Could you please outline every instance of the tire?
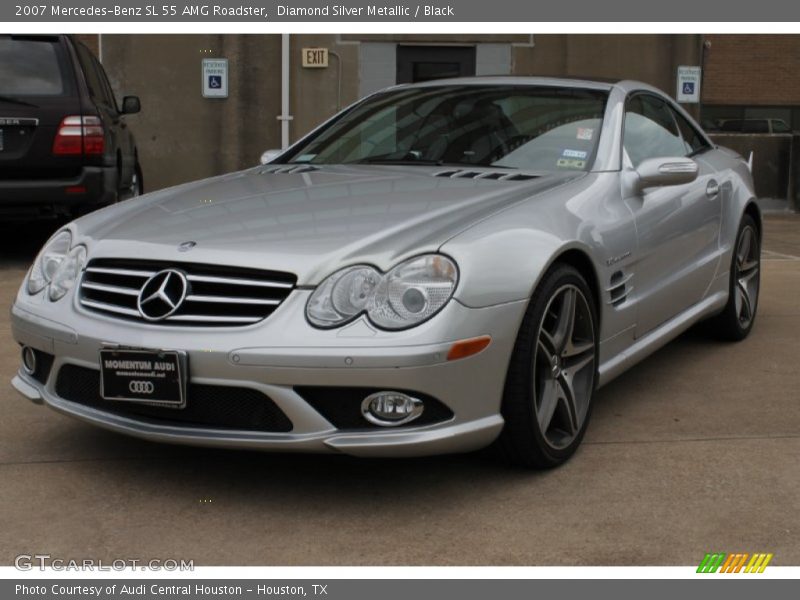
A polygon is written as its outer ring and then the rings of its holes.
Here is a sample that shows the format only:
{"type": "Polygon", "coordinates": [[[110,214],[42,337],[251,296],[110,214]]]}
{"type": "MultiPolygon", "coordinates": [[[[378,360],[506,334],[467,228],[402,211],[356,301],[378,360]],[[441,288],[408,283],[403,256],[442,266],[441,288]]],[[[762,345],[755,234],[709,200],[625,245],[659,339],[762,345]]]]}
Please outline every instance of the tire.
{"type": "Polygon", "coordinates": [[[134,172],[132,178],[128,191],[127,198],[131,198],[142,195],[144,193],[143,176],[140,165],[137,160],[134,168],[134,172]]]}
{"type": "Polygon", "coordinates": [[[598,341],[599,333],[597,311],[590,287],[579,271],[568,265],[556,264],[545,276],[532,297],[519,331],[507,374],[501,410],[506,424],[495,445],[501,454],[512,463],[531,468],[551,468],[562,464],[572,456],[580,444],[590,419],[597,376],[598,341]]]}
{"type": "Polygon", "coordinates": [[[730,341],[740,341],[747,337],[752,329],[756,317],[760,287],[760,265],[761,243],[756,222],[750,215],[745,214],[742,218],[737,234],[731,261],[729,281],[729,297],[725,307],[721,313],[709,320],[707,328],[715,337],[730,341]]]}
{"type": "Polygon", "coordinates": [[[134,171],[131,177],[131,180],[127,186],[118,190],[116,202],[120,202],[126,200],[142,195],[144,192],[142,171],[138,161],[137,161],[134,167],[134,171]]]}

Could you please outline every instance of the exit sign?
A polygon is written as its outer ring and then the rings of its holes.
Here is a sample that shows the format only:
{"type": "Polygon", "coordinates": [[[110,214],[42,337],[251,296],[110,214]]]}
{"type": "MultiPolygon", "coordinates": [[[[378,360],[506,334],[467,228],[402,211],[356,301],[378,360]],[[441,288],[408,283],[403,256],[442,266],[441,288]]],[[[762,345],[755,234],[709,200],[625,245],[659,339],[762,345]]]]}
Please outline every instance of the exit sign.
{"type": "Polygon", "coordinates": [[[302,48],[302,66],[305,68],[328,68],[328,48],[302,48]]]}

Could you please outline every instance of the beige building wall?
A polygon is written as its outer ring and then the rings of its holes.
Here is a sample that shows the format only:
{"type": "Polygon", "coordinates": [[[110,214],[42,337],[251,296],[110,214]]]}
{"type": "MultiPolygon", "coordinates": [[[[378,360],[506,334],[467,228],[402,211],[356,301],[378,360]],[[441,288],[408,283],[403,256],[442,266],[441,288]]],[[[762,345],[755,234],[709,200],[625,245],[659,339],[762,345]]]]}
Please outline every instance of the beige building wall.
{"type": "Polygon", "coordinates": [[[142,112],[126,118],[136,136],[146,189],[152,190],[257,164],[263,150],[280,142],[280,125],[276,117],[280,111],[280,38],[273,35],[102,35],[102,61],[117,95],[135,94],[141,97],[142,112]],[[201,59],[226,57],[229,62],[229,97],[224,99],[203,98],[201,92],[201,59]]]}

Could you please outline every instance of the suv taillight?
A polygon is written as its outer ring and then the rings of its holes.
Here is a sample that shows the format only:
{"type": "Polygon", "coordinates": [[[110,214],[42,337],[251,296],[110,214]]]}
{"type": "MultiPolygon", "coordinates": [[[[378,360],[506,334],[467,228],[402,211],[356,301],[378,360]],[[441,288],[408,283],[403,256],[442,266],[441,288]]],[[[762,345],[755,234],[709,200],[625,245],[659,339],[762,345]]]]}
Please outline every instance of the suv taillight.
{"type": "Polygon", "coordinates": [[[54,155],[98,155],[104,152],[104,132],[102,122],[98,116],[67,116],[62,120],[55,137],[52,150],[54,155]]]}

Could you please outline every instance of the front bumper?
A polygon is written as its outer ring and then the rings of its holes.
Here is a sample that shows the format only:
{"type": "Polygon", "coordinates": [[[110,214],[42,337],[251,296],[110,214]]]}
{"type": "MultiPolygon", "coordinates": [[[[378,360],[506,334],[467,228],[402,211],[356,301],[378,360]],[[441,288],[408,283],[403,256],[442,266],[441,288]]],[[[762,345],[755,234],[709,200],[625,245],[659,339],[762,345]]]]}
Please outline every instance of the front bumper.
{"type": "Polygon", "coordinates": [[[16,341],[55,356],[48,378],[40,381],[20,370],[12,383],[23,396],[71,416],[107,429],[155,441],[196,445],[283,451],[338,452],[362,456],[411,456],[470,451],[491,444],[503,427],[500,404],[508,362],[526,303],[518,302],[477,309],[467,308],[454,300],[433,320],[409,331],[388,333],[377,331],[361,321],[334,331],[315,330],[306,323],[303,310],[310,291],[296,290],[272,316],[255,326],[210,331],[126,322],[87,312],[74,303],[50,303],[43,298],[30,299],[22,291],[12,311],[12,331],[16,341]],[[268,396],[292,422],[291,432],[278,432],[199,427],[125,416],[67,400],[57,394],[56,381],[59,370],[64,364],[99,370],[99,348],[108,344],[145,348],[185,350],[189,358],[189,379],[192,384],[251,388],[268,396]],[[355,387],[410,390],[435,398],[453,412],[453,417],[443,422],[417,426],[413,423],[397,428],[338,429],[296,391],[296,386],[355,387]],[[447,361],[447,351],[454,341],[489,334],[493,342],[479,354],[460,360],[447,361]]]}

